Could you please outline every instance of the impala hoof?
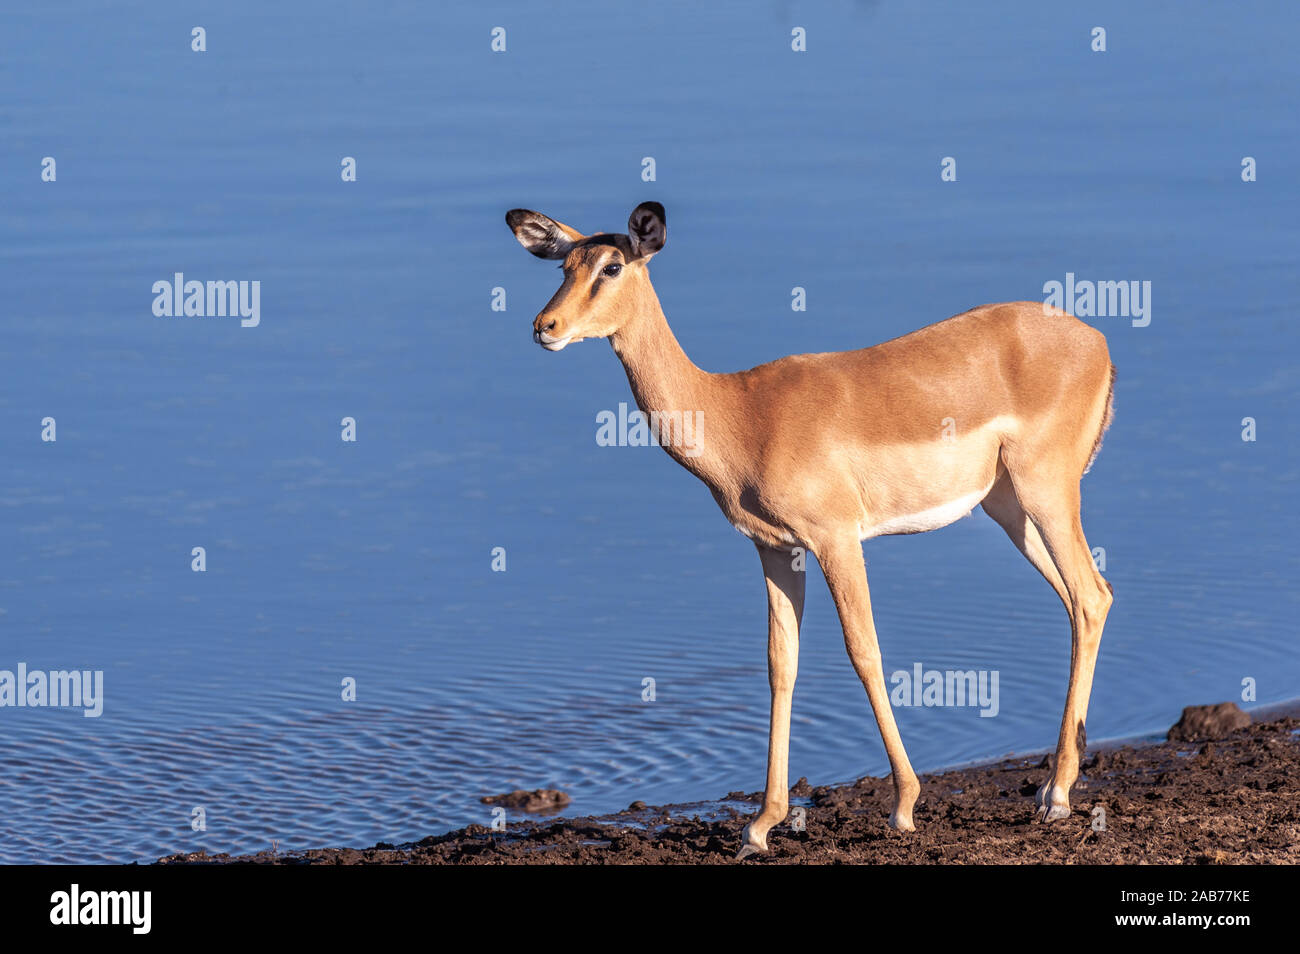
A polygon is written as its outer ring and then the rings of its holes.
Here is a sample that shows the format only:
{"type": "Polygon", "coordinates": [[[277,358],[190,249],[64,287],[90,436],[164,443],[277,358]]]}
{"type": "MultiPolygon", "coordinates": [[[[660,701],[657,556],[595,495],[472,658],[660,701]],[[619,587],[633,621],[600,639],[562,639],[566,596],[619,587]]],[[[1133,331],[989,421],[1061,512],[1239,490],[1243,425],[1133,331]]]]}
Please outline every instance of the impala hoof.
{"type": "Polygon", "coordinates": [[[1049,822],[1068,818],[1071,813],[1069,802],[1068,790],[1055,785],[1050,779],[1036,791],[1035,800],[1037,808],[1036,817],[1039,822],[1049,822]]]}
{"type": "Polygon", "coordinates": [[[1071,812],[1069,806],[1053,805],[1043,805],[1038,808],[1037,813],[1037,820],[1041,822],[1050,822],[1065,819],[1070,816],[1071,812]]]}
{"type": "Polygon", "coordinates": [[[734,860],[742,860],[753,855],[764,853],[768,850],[765,837],[759,837],[752,832],[752,825],[747,825],[742,833],[743,843],[734,860]]]}
{"type": "Polygon", "coordinates": [[[901,815],[897,812],[893,812],[888,821],[889,826],[896,830],[907,832],[912,832],[916,830],[912,819],[910,813],[906,815],[901,815]]]}

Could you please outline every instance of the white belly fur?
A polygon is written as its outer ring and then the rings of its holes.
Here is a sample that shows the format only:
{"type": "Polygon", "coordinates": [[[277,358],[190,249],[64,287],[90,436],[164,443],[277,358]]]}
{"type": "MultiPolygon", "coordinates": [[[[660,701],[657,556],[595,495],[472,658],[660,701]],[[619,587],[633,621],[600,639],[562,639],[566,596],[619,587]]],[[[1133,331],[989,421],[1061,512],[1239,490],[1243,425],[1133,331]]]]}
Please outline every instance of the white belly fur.
{"type": "Polygon", "coordinates": [[[988,494],[989,487],[982,491],[974,492],[935,507],[917,513],[897,516],[871,526],[860,525],[859,530],[860,539],[864,540],[883,535],[919,533],[944,527],[969,514],[978,503],[988,494]]]}

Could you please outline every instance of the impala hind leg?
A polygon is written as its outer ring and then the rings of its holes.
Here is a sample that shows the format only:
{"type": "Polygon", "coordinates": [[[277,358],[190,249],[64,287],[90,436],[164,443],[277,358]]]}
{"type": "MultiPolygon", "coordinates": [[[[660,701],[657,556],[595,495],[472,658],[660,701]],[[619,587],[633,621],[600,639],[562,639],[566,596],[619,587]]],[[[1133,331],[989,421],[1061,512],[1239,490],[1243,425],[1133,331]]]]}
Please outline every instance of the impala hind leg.
{"type": "Polygon", "coordinates": [[[1069,596],[1064,583],[1038,530],[1020,504],[1009,476],[1004,473],[995,483],[981,504],[986,513],[1001,526],[1018,549],[1049,583],[1069,612],[1070,606],[1069,596]]]}
{"type": "Polygon", "coordinates": [[[789,808],[788,749],[793,687],[797,672],[799,630],[804,602],[806,572],[794,569],[795,559],[791,554],[759,546],[767,587],[769,611],[769,636],[768,661],[771,702],[767,777],[763,805],[759,814],[746,826],[738,859],[767,850],[766,837],[771,828],[785,820],[789,808]]]}
{"type": "Polygon", "coordinates": [[[894,808],[889,820],[891,827],[906,831],[914,830],[912,810],[920,791],[919,782],[910,764],[897,728],[888,695],[874,622],[860,541],[853,535],[835,540],[828,546],[815,550],[837,609],[851,661],[866,690],[891,766],[895,797],[894,808]]]}
{"type": "Polygon", "coordinates": [[[1080,762],[1086,746],[1086,718],[1097,655],[1105,621],[1112,602],[1111,587],[1096,570],[1081,525],[1077,487],[1070,493],[1047,499],[1055,503],[1047,503],[1030,495],[1020,495],[1029,518],[1037,530],[1065,589],[1063,599],[1070,616],[1072,633],[1070,675],[1055,759],[1051,773],[1037,793],[1038,819],[1048,821],[1066,818],[1070,815],[1069,792],[1079,773],[1080,762]]]}

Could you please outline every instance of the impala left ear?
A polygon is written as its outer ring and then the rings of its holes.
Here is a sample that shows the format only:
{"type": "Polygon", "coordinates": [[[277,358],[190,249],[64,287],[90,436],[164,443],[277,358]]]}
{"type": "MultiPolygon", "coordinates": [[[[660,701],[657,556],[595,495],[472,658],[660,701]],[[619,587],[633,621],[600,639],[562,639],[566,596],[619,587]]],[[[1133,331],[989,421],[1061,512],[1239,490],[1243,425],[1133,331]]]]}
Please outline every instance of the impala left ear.
{"type": "Polygon", "coordinates": [[[640,259],[648,259],[664,247],[666,240],[666,221],[664,206],[657,202],[644,202],[635,208],[629,218],[628,231],[634,257],[640,259]]]}
{"type": "Polygon", "coordinates": [[[583,234],[570,227],[532,210],[514,209],[506,213],[506,221],[520,243],[530,252],[541,259],[563,260],[575,244],[585,238],[583,234]]]}

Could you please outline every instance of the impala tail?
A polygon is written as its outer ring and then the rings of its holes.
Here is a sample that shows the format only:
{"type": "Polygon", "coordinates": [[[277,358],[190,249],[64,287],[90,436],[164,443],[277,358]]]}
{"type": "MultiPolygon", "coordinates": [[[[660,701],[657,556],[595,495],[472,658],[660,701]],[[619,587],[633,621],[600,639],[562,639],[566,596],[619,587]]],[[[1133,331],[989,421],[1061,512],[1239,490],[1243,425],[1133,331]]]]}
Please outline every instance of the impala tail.
{"type": "Polygon", "coordinates": [[[1088,473],[1101,450],[1104,436],[1111,424],[1114,416],[1114,405],[1113,400],[1116,371],[1113,363],[1110,367],[1109,379],[1105,403],[1105,408],[1100,427],[1096,435],[1089,458],[1084,470],[1084,474],[1088,473]]]}

